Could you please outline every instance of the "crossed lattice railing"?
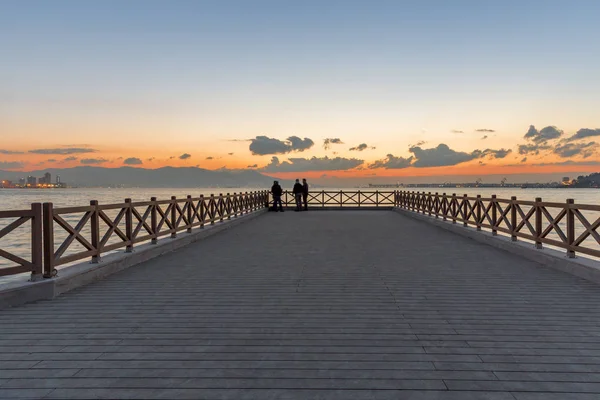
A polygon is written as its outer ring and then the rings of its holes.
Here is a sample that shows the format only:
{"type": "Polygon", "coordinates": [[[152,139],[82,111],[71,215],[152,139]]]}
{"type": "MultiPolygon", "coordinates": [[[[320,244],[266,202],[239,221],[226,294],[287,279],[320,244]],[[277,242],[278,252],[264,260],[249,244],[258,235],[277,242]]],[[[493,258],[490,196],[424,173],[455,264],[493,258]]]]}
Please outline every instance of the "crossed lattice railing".
{"type": "Polygon", "coordinates": [[[0,258],[6,259],[17,265],[0,269],[0,276],[28,272],[32,272],[32,278],[51,277],[57,273],[55,267],[79,260],[89,258],[93,263],[98,262],[103,254],[122,248],[127,252],[131,252],[136,244],[143,242],[157,243],[160,238],[167,235],[174,239],[180,231],[192,232],[193,228],[210,225],[267,207],[269,199],[267,191],[258,192],[181,198],[172,197],[168,200],[158,200],[152,197],[150,201],[132,202],[130,198],[119,204],[99,204],[96,200],[91,201],[89,206],[60,208],[54,208],[52,203],[32,204],[31,210],[6,211],[0,212],[0,220],[7,218],[17,218],[0,230],[0,239],[7,236],[25,223],[31,222],[31,262],[22,256],[0,249],[0,258]]]}
{"type": "MultiPolygon", "coordinates": [[[[323,191],[309,192],[307,199],[307,206],[312,207],[331,208],[344,207],[348,208],[357,207],[393,207],[395,199],[395,191],[343,191],[323,191]]],[[[289,191],[285,191],[282,196],[282,204],[287,207],[292,207],[296,205],[295,195],[289,191]]]]}
{"type": "Polygon", "coordinates": [[[397,191],[395,195],[395,202],[397,207],[431,216],[455,223],[459,222],[466,226],[474,226],[477,230],[488,229],[495,235],[499,232],[509,235],[515,241],[520,238],[534,242],[537,248],[541,248],[545,244],[566,250],[567,256],[573,258],[577,252],[600,258],[600,235],[597,231],[600,226],[600,206],[577,204],[570,198],[565,203],[543,202],[541,198],[530,201],[517,200],[514,196],[509,199],[500,199],[493,195],[489,198],[482,198],[479,194],[475,197],[440,194],[436,193],[397,191]],[[594,214],[590,217],[584,214],[594,214]]]}

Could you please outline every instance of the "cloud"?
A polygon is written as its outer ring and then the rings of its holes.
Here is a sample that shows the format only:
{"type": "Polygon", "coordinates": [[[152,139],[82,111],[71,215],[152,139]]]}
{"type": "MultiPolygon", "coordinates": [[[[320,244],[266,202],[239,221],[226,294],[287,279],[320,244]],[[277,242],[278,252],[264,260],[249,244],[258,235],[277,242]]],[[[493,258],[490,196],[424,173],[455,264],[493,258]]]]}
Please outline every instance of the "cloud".
{"type": "Polygon", "coordinates": [[[423,167],[430,167],[449,166],[458,164],[482,157],[481,151],[477,150],[471,153],[462,152],[458,152],[451,149],[445,144],[439,144],[436,148],[424,149],[418,146],[411,147],[409,151],[414,154],[416,160],[411,165],[418,168],[423,167]]]}
{"type": "Polygon", "coordinates": [[[53,163],[57,161],[56,159],[48,159],[47,162],[53,163]]]}
{"type": "Polygon", "coordinates": [[[385,168],[386,169],[400,169],[407,168],[411,166],[414,159],[412,156],[408,158],[400,157],[396,157],[391,154],[388,154],[385,159],[377,160],[368,166],[369,169],[385,168]]]}
{"type": "Polygon", "coordinates": [[[227,154],[230,156],[233,156],[234,154],[235,153],[231,152],[227,154]]]}
{"type": "Polygon", "coordinates": [[[483,128],[485,129],[476,129],[475,132],[488,133],[493,133],[496,131],[491,129],[487,129],[483,128]]]}
{"type": "MultiPolygon", "coordinates": [[[[426,141],[422,140],[420,141],[418,141],[415,146],[421,146],[427,143],[426,141]]],[[[408,147],[412,147],[414,146],[410,146],[408,147]]],[[[373,149],[375,149],[374,146],[373,149]]]]}
{"type": "Polygon", "coordinates": [[[294,172],[317,171],[348,170],[363,164],[364,160],[350,158],[352,159],[338,157],[330,158],[326,156],[321,158],[314,157],[310,158],[290,158],[286,161],[280,162],[278,158],[274,156],[269,164],[261,169],[262,171],[269,172],[294,172]]]}
{"type": "Polygon", "coordinates": [[[572,141],[590,137],[599,136],[600,136],[600,128],[592,129],[587,128],[583,128],[578,130],[575,134],[567,139],[567,141],[572,141]]]}
{"type": "Polygon", "coordinates": [[[96,165],[104,163],[109,161],[109,160],[102,158],[84,158],[86,159],[81,159],[80,162],[81,164],[90,165],[96,165]]]}
{"type": "Polygon", "coordinates": [[[600,161],[578,161],[568,160],[566,161],[561,162],[545,163],[541,163],[531,164],[529,165],[536,166],[598,166],[600,165],[600,161]]]}
{"type": "MultiPolygon", "coordinates": [[[[484,157],[489,156],[492,158],[501,159],[512,153],[512,149],[502,149],[496,150],[490,149],[486,149],[481,152],[481,157],[484,157]]],[[[478,154],[476,149],[473,153],[474,154],[478,154]]]]}
{"type": "Polygon", "coordinates": [[[340,138],[327,138],[325,139],[324,140],[323,147],[326,151],[327,150],[334,144],[343,144],[343,143],[340,138]]]}
{"type": "Polygon", "coordinates": [[[355,147],[350,148],[349,150],[352,151],[363,151],[368,148],[368,145],[366,143],[362,143],[355,147]]]}
{"type": "Polygon", "coordinates": [[[524,138],[538,144],[545,144],[551,140],[557,139],[563,135],[563,131],[558,129],[554,126],[548,126],[538,131],[534,125],[530,125],[529,129],[524,136],[524,138]]]}
{"type": "Polygon", "coordinates": [[[482,140],[484,140],[488,138],[488,135],[484,135],[481,139],[482,140]]]}
{"type": "Polygon", "coordinates": [[[29,150],[29,153],[51,155],[49,154],[63,155],[76,154],[93,153],[98,151],[90,148],[68,147],[69,148],[53,148],[39,149],[29,150]]]}
{"type": "Polygon", "coordinates": [[[151,161],[155,160],[155,157],[151,157],[146,160],[149,162],[153,162],[151,161]]]}
{"type": "Polygon", "coordinates": [[[551,148],[551,146],[542,144],[524,144],[518,146],[518,150],[519,154],[524,155],[529,155],[527,154],[535,155],[539,155],[540,151],[545,150],[547,150],[551,148]]]}
{"type": "Polygon", "coordinates": [[[76,161],[78,158],[79,157],[71,156],[69,157],[68,157],[61,161],[65,162],[76,161]]]}
{"type": "Polygon", "coordinates": [[[588,143],[565,143],[567,144],[557,146],[553,150],[554,153],[563,158],[578,156],[585,158],[592,156],[596,150],[598,146],[595,142],[590,142],[588,143]]]}
{"type": "Polygon", "coordinates": [[[526,162],[528,158],[527,157],[523,157],[525,158],[522,158],[521,163],[525,163],[526,162]]]}
{"type": "Polygon", "coordinates": [[[209,156],[205,158],[207,159],[205,160],[212,160],[215,158],[211,156],[209,156]]]}
{"type": "Polygon", "coordinates": [[[252,164],[254,165],[248,165],[247,168],[256,168],[259,166],[256,164],[252,164]]]}
{"type": "Polygon", "coordinates": [[[10,150],[0,149],[0,154],[9,155],[24,154],[24,152],[20,151],[14,151],[10,150]]]}
{"type": "Polygon", "coordinates": [[[123,162],[123,164],[128,165],[140,165],[142,164],[142,160],[138,158],[134,157],[129,157],[131,158],[126,158],[123,162]]]}
{"type": "Polygon", "coordinates": [[[179,159],[184,160],[191,158],[191,155],[187,153],[185,153],[181,155],[180,154],[179,159]]]}
{"type": "Polygon", "coordinates": [[[457,134],[461,134],[465,132],[461,130],[460,130],[451,130],[451,132],[457,134]]]}
{"type": "Polygon", "coordinates": [[[24,163],[20,161],[0,161],[0,169],[19,169],[24,167],[24,163]]]}
{"type": "Polygon", "coordinates": [[[175,158],[175,156],[170,156],[169,159],[170,160],[175,158]]]}
{"type": "Polygon", "coordinates": [[[253,155],[285,154],[295,151],[297,152],[301,152],[310,148],[315,144],[311,139],[307,138],[302,139],[296,136],[291,136],[284,141],[266,136],[256,136],[256,138],[252,139],[250,144],[249,149],[253,155]]]}

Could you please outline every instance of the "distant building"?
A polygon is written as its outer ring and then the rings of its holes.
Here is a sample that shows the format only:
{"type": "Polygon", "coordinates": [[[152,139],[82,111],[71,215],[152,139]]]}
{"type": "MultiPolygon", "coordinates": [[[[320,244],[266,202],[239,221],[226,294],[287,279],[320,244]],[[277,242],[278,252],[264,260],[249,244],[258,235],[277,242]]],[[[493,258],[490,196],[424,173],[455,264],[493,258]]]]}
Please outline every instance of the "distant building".
{"type": "Polygon", "coordinates": [[[44,174],[44,180],[46,184],[51,184],[52,182],[51,178],[51,174],[48,172],[44,174]]]}
{"type": "Polygon", "coordinates": [[[8,180],[2,180],[1,183],[0,187],[3,188],[12,188],[13,186],[12,181],[8,180]]]}
{"type": "Polygon", "coordinates": [[[60,175],[57,175],[56,178],[56,184],[59,185],[61,184],[61,179],[60,175]]]}
{"type": "Polygon", "coordinates": [[[24,178],[20,178],[19,181],[19,186],[24,187],[26,184],[26,179],[24,178]]]}
{"type": "Polygon", "coordinates": [[[37,186],[37,181],[36,177],[30,176],[28,176],[27,179],[27,186],[33,187],[37,186]]]}
{"type": "Polygon", "coordinates": [[[571,184],[571,180],[570,177],[563,177],[562,180],[562,184],[565,185],[569,185],[571,184]]]}

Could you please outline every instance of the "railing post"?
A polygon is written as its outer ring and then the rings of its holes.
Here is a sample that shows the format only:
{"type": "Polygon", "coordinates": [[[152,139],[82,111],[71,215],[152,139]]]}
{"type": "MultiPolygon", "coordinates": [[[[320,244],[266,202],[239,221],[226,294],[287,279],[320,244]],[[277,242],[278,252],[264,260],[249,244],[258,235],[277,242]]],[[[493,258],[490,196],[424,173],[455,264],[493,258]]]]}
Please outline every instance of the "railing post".
{"type": "Polygon", "coordinates": [[[535,238],[536,236],[535,245],[536,249],[542,249],[543,247],[542,242],[540,241],[542,233],[542,212],[541,208],[542,198],[536,198],[535,201],[536,202],[535,207],[535,238]]]}
{"type": "Polygon", "coordinates": [[[376,207],[379,207],[379,192],[380,191],[376,190],[376,207]]]}
{"type": "Polygon", "coordinates": [[[431,216],[432,212],[432,199],[431,192],[427,192],[429,193],[426,196],[426,202],[427,206],[428,216],[431,216]]]}
{"type": "Polygon", "coordinates": [[[126,205],[125,220],[125,232],[128,242],[125,251],[127,253],[131,253],[133,250],[133,220],[132,199],[128,198],[124,200],[126,205]]]}
{"type": "Polygon", "coordinates": [[[441,206],[443,218],[443,222],[447,220],[446,213],[447,215],[447,197],[445,191],[442,195],[442,202],[441,206]]]}
{"type": "Polygon", "coordinates": [[[439,219],[439,193],[437,192],[435,192],[433,203],[433,209],[435,216],[436,219],[439,219]]]}
{"type": "Polygon", "coordinates": [[[151,244],[157,244],[158,239],[157,224],[158,226],[157,215],[157,203],[156,205],[157,198],[155,197],[151,197],[151,203],[152,201],[151,208],[151,227],[152,235],[151,244]]]}
{"type": "Polygon", "coordinates": [[[469,195],[465,194],[463,196],[463,202],[462,206],[463,210],[463,226],[466,227],[468,226],[468,208],[467,204],[468,202],[467,198],[468,196],[469,195]]]}
{"type": "Polygon", "coordinates": [[[457,210],[456,193],[453,193],[452,196],[451,207],[452,219],[452,223],[455,224],[456,224],[457,216],[457,210]]]}
{"type": "Polygon", "coordinates": [[[53,203],[44,203],[43,206],[43,253],[43,278],[52,278],[54,270],[54,248],[53,221],[54,223],[53,214],[53,203]]]}
{"type": "Polygon", "coordinates": [[[482,212],[481,201],[481,195],[477,195],[476,212],[476,216],[477,220],[476,225],[476,229],[477,231],[481,231],[481,216],[482,212]]]}
{"type": "MultiPolygon", "coordinates": [[[[209,213],[210,219],[211,220],[209,224],[214,225],[215,222],[214,221],[215,211],[214,213],[215,207],[214,194],[211,194],[210,197],[210,204],[209,202],[210,209],[209,213]]],[[[246,191],[244,198],[247,199],[247,193],[246,191]]]]}
{"type": "Polygon", "coordinates": [[[567,231],[567,258],[575,258],[575,252],[572,247],[575,240],[575,216],[573,211],[574,203],[574,199],[566,199],[566,213],[567,221],[566,219],[567,231]]]}
{"type": "MultiPolygon", "coordinates": [[[[233,197],[233,202],[234,218],[237,218],[238,216],[238,201],[237,192],[234,192],[233,197]]],[[[268,196],[267,199],[267,208],[269,207],[268,200],[268,196]]]]}
{"type": "Polygon", "coordinates": [[[90,205],[93,209],[90,219],[91,239],[91,244],[94,249],[94,253],[91,259],[91,263],[95,264],[101,261],[100,236],[99,223],[99,219],[98,200],[91,200],[90,205]]]}
{"type": "Polygon", "coordinates": [[[174,238],[173,239],[177,237],[177,210],[176,205],[177,207],[177,201],[176,196],[171,196],[171,216],[170,216],[172,227],[171,238],[174,238]]]}
{"type": "Polygon", "coordinates": [[[31,257],[32,267],[30,280],[33,282],[41,280],[43,277],[43,250],[42,205],[41,203],[32,203],[31,208],[33,215],[31,222],[31,257]]]}
{"type": "Polygon", "coordinates": [[[340,208],[343,206],[343,202],[342,191],[341,189],[339,193],[340,197],[339,196],[340,203],[340,208]]]}
{"type": "Polygon", "coordinates": [[[491,209],[492,213],[492,235],[495,236],[497,235],[497,227],[498,223],[497,218],[497,197],[495,194],[491,196],[492,200],[491,199],[492,203],[491,209]]]}
{"type": "MultiPolygon", "coordinates": [[[[224,212],[223,195],[221,192],[219,195],[219,203],[218,205],[220,217],[220,222],[223,222],[224,218],[223,217],[224,212]]],[[[252,210],[254,210],[254,204],[252,204],[251,207],[252,210]]]]}
{"type": "Polygon", "coordinates": [[[517,219],[517,212],[516,205],[517,197],[512,195],[511,200],[510,208],[511,214],[511,240],[513,241],[517,241],[516,231],[517,219]]]}
{"type": "Polygon", "coordinates": [[[205,208],[206,210],[204,195],[200,195],[199,204],[199,211],[198,211],[201,224],[200,223],[200,228],[203,229],[204,229],[205,217],[205,208]]]}
{"type": "Polygon", "coordinates": [[[186,231],[188,233],[192,233],[192,224],[193,212],[192,207],[193,203],[191,195],[187,195],[186,206],[187,204],[187,219],[188,227],[186,231]]]}
{"type": "Polygon", "coordinates": [[[325,205],[325,191],[323,190],[321,191],[322,199],[322,206],[324,209],[325,205]]]}

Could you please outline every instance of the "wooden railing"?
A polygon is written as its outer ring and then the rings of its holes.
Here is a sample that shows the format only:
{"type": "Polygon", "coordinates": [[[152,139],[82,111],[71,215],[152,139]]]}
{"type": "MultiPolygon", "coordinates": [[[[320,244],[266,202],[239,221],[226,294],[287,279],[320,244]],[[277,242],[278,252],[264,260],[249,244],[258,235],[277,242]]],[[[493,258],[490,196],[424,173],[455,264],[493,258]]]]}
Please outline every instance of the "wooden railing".
{"type": "Polygon", "coordinates": [[[577,252],[600,258],[600,236],[597,231],[600,224],[600,206],[596,205],[575,204],[573,199],[568,199],[565,203],[543,202],[541,198],[530,201],[517,200],[514,196],[509,199],[500,199],[493,195],[489,198],[484,198],[479,195],[475,197],[464,195],[460,196],[435,193],[396,191],[396,207],[439,218],[454,223],[462,223],[465,227],[472,226],[479,230],[485,229],[491,231],[494,236],[499,232],[506,234],[514,241],[520,238],[533,242],[539,250],[545,244],[566,250],[567,257],[574,258],[577,252]]]}
{"type": "Polygon", "coordinates": [[[15,254],[15,249],[11,252],[4,250],[0,248],[0,257],[11,261],[14,265],[7,268],[0,268],[0,276],[4,276],[22,273],[31,272],[33,281],[42,277],[42,205],[39,203],[33,203],[30,210],[0,211],[0,220],[10,219],[14,221],[9,223],[0,230],[0,245],[4,237],[6,242],[12,232],[14,236],[17,229],[26,224],[30,224],[30,248],[19,254],[15,254]],[[27,252],[30,253],[30,261],[23,258],[27,252]]]}
{"type": "Polygon", "coordinates": [[[195,197],[189,196],[180,199],[173,197],[169,200],[158,200],[154,198],[144,202],[132,202],[130,198],[119,204],[100,204],[94,200],[90,201],[90,205],[81,207],[54,208],[52,203],[33,204],[31,210],[9,211],[0,212],[0,218],[18,218],[0,231],[0,239],[28,221],[32,220],[31,237],[31,262],[16,255],[0,249],[0,256],[17,264],[8,268],[0,268],[0,276],[29,272],[35,277],[42,276],[48,278],[56,274],[55,267],[76,261],[89,258],[93,264],[99,262],[102,254],[124,248],[126,253],[133,251],[135,245],[145,241],[155,245],[162,236],[169,236],[175,239],[180,231],[191,233],[194,227],[201,228],[267,207],[269,199],[266,191],[260,192],[225,194],[195,197]]]}
{"type": "MultiPolygon", "coordinates": [[[[307,202],[309,207],[314,208],[373,207],[394,207],[395,201],[395,191],[343,191],[311,191],[308,195],[307,202]]],[[[282,198],[283,207],[295,207],[296,203],[294,194],[290,191],[284,191],[282,198]]]]}

